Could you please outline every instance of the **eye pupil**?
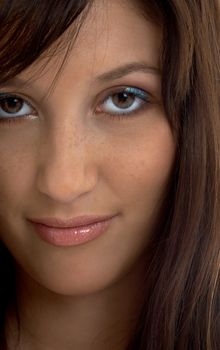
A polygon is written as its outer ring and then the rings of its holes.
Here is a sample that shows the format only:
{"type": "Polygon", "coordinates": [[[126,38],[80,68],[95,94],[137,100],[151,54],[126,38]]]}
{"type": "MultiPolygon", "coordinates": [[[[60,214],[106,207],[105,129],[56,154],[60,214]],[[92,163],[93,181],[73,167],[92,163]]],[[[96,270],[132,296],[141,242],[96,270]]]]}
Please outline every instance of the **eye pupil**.
{"type": "Polygon", "coordinates": [[[118,93],[113,95],[112,99],[115,105],[120,108],[126,108],[124,109],[131,107],[134,102],[134,94],[129,93],[125,92],[120,92],[118,93]]]}
{"type": "Polygon", "coordinates": [[[23,105],[23,100],[16,97],[8,97],[6,98],[5,98],[0,101],[0,105],[3,111],[10,114],[17,113],[20,111],[23,105]]]}

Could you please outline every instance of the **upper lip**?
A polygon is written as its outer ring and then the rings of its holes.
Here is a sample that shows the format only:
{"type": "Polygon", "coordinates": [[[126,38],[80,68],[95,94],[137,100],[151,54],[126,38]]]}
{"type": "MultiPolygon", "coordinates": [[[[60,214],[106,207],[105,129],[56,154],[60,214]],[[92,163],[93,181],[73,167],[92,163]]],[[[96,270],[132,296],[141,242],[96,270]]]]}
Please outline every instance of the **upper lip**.
{"type": "Polygon", "coordinates": [[[104,221],[108,220],[114,217],[116,215],[106,216],[89,215],[86,215],[82,216],[75,217],[68,219],[64,219],[52,217],[36,218],[31,218],[27,220],[36,223],[43,224],[50,227],[57,227],[61,228],[68,227],[74,228],[73,227],[85,226],[104,221]]]}

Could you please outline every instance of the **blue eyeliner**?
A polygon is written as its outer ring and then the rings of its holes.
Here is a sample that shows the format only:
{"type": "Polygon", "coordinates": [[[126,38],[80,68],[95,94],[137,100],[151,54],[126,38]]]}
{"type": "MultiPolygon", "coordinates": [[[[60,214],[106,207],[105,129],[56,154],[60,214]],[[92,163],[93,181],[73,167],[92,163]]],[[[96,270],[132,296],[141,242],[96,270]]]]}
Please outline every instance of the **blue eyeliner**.
{"type": "Polygon", "coordinates": [[[127,87],[121,92],[127,92],[125,93],[133,94],[137,97],[146,101],[148,101],[149,100],[148,95],[146,92],[138,88],[132,87],[127,87]]]}

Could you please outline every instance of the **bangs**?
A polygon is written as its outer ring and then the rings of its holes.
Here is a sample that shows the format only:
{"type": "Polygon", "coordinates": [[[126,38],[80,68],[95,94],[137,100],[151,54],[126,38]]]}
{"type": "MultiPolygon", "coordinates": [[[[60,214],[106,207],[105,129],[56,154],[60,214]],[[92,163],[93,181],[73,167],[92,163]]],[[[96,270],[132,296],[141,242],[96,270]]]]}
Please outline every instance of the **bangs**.
{"type": "MultiPolygon", "coordinates": [[[[56,42],[72,23],[76,21],[76,25],[71,33],[71,41],[76,37],[82,23],[93,1],[83,0],[77,1],[41,0],[26,0],[20,1],[14,0],[10,1],[6,0],[0,4],[0,31],[1,35],[0,44],[0,82],[1,84],[18,74],[33,63],[37,59],[55,42],[56,42]]],[[[59,42],[57,46],[59,47],[59,42]]]]}

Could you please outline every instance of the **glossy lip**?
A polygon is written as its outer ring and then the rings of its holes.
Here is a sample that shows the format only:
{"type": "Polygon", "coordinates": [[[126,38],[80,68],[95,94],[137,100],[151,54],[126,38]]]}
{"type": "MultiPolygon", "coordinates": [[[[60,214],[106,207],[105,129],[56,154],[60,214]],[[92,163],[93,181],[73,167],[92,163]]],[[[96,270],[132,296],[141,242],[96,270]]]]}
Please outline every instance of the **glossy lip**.
{"type": "MultiPolygon", "coordinates": [[[[75,223],[89,222],[89,224],[82,226],[78,226],[72,227],[64,226],[60,227],[48,226],[42,223],[42,218],[40,223],[30,221],[35,230],[35,232],[42,240],[51,245],[61,247],[75,246],[80,245],[93,240],[105,233],[115,216],[111,217],[107,217],[107,219],[101,221],[97,221],[94,216],[91,223],[91,215],[88,222],[88,217],[81,217],[70,221],[75,223]]],[[[62,220],[62,224],[67,224],[67,222],[62,220]]],[[[50,221],[50,225],[52,221],[50,220],[46,220],[47,224],[50,221]]],[[[56,220],[52,222],[57,224],[57,220],[56,220]]],[[[68,224],[71,222],[68,220],[68,224]]]]}
{"type": "Polygon", "coordinates": [[[104,221],[109,220],[116,216],[117,215],[107,216],[87,215],[75,217],[68,219],[55,218],[51,217],[37,218],[28,218],[27,220],[31,222],[32,223],[42,224],[50,227],[59,228],[76,228],[78,227],[91,225],[100,222],[104,221]]]}

